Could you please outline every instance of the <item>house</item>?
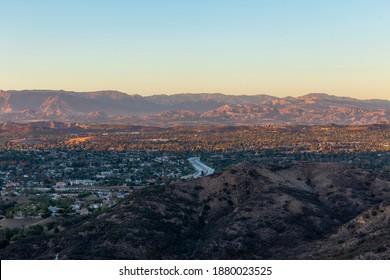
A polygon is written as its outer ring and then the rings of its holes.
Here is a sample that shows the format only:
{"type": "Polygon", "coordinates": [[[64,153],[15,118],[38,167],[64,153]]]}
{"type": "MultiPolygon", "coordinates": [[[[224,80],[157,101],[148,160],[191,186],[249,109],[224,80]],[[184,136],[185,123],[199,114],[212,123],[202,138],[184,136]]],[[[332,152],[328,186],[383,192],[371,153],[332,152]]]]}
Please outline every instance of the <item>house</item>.
{"type": "Polygon", "coordinates": [[[64,182],[57,182],[54,187],[55,188],[62,188],[66,187],[66,183],[64,182]]]}
{"type": "Polygon", "coordinates": [[[91,212],[87,209],[89,208],[84,208],[86,207],[82,208],[76,211],[76,213],[78,213],[80,215],[87,215],[91,212]]]}
{"type": "Polygon", "coordinates": [[[52,212],[51,216],[56,217],[54,216],[59,216],[59,215],[58,211],[61,210],[62,210],[62,209],[55,206],[49,206],[48,208],[50,212],[52,212]]]}

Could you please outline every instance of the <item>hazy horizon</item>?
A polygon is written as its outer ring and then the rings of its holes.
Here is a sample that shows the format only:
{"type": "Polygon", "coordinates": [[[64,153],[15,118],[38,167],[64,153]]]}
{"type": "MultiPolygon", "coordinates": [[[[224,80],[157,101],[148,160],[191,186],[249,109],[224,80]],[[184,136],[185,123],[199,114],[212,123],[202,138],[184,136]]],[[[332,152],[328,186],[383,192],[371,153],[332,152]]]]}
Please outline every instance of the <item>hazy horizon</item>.
{"type": "Polygon", "coordinates": [[[389,99],[390,85],[387,81],[390,70],[390,34],[388,30],[390,26],[390,2],[377,0],[315,1],[302,0],[292,1],[283,0],[269,1],[242,0],[186,1],[173,0],[161,1],[89,0],[81,1],[71,0],[1,1],[2,16],[0,20],[0,77],[0,87],[18,90],[35,88],[62,89],[73,91],[96,91],[106,88],[113,88],[122,92],[144,96],[185,92],[218,92],[229,95],[245,95],[265,94],[278,97],[299,96],[315,92],[361,99],[389,99]]]}
{"type": "Polygon", "coordinates": [[[56,89],[45,89],[0,89],[0,91],[55,91],[74,92],[78,93],[89,92],[103,92],[107,91],[120,92],[129,95],[138,95],[143,97],[163,95],[171,96],[175,95],[186,94],[220,94],[228,96],[248,96],[265,95],[278,98],[283,98],[292,97],[294,98],[301,97],[312,94],[325,94],[330,96],[355,98],[361,100],[381,100],[390,101],[390,98],[360,98],[352,96],[341,95],[337,95],[324,92],[310,92],[302,94],[295,95],[282,95],[278,96],[266,93],[249,94],[243,93],[230,94],[222,92],[185,92],[161,93],[144,94],[136,93],[130,93],[114,89],[110,89],[90,90],[92,91],[84,90],[78,90],[56,89]]]}

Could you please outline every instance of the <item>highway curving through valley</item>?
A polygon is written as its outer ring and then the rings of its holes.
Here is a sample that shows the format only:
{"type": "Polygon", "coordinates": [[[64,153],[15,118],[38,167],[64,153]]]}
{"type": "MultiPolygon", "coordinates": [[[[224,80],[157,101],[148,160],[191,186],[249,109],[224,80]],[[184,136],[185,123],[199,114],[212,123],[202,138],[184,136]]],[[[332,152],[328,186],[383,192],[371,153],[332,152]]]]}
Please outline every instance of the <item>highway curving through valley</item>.
{"type": "Polygon", "coordinates": [[[197,178],[203,176],[207,176],[212,175],[215,171],[214,169],[201,162],[199,157],[190,157],[192,158],[188,158],[188,160],[196,170],[196,172],[192,174],[181,177],[183,179],[188,179],[197,178]]]}

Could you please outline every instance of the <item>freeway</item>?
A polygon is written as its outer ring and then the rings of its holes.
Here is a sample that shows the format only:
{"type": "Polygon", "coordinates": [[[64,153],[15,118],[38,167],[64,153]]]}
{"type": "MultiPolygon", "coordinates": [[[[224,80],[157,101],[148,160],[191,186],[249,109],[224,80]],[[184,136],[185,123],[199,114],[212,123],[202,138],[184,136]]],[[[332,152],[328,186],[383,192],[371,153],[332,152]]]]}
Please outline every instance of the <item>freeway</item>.
{"type": "Polygon", "coordinates": [[[201,162],[199,157],[190,157],[192,158],[188,158],[188,160],[196,170],[196,172],[192,174],[188,175],[182,177],[182,179],[187,179],[198,178],[198,177],[211,175],[213,174],[215,170],[201,162]]]}

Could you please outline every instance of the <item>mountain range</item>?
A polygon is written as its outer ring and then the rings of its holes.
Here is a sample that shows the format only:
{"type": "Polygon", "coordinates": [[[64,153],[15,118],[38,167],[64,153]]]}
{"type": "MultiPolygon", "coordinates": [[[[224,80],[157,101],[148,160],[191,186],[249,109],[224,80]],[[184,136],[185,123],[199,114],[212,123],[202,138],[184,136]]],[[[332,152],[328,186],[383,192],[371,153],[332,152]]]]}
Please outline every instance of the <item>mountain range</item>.
{"type": "Polygon", "coordinates": [[[163,126],[170,126],[180,124],[193,125],[206,124],[245,125],[268,124],[323,124],[327,123],[346,124],[369,124],[390,121],[390,100],[362,100],[346,97],[341,97],[320,93],[313,93],[298,97],[288,97],[282,98],[266,95],[226,95],[215,93],[160,95],[147,96],[133,95],[115,91],[80,92],[44,90],[30,90],[16,91],[10,90],[8,91],[0,91],[0,121],[24,122],[29,121],[47,121],[51,120],[93,123],[115,123],[163,126]]]}
{"type": "Polygon", "coordinates": [[[303,162],[291,165],[278,166],[244,163],[233,166],[218,174],[189,181],[174,181],[164,186],[156,186],[134,190],[127,199],[106,211],[62,225],[62,231],[41,236],[34,236],[9,244],[4,241],[0,253],[0,259],[52,259],[57,255],[59,259],[390,259],[390,181],[373,171],[351,168],[346,165],[335,163],[314,163],[303,162]]]}

